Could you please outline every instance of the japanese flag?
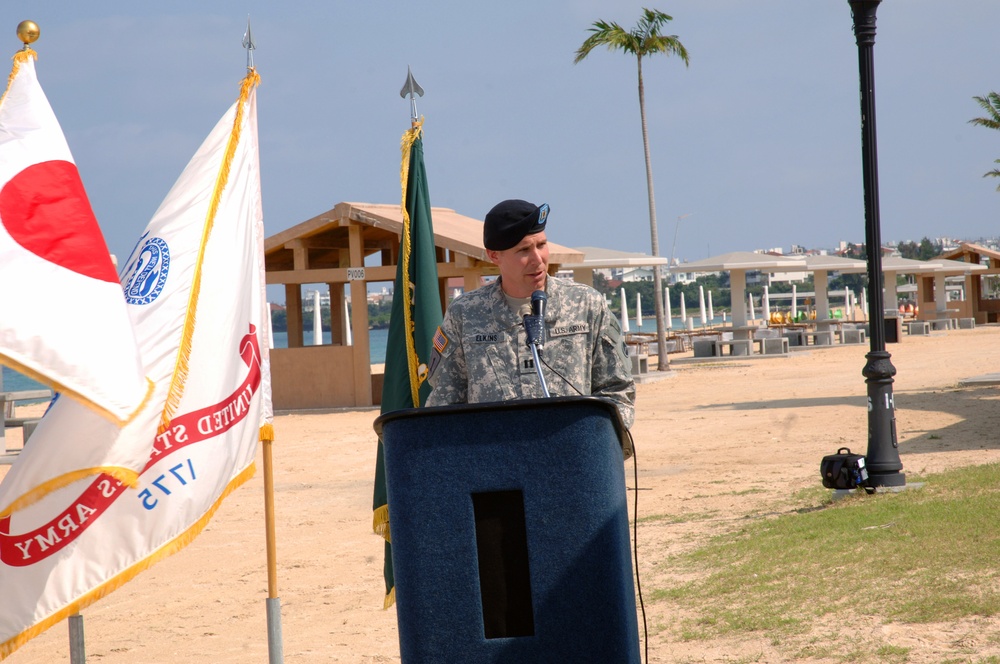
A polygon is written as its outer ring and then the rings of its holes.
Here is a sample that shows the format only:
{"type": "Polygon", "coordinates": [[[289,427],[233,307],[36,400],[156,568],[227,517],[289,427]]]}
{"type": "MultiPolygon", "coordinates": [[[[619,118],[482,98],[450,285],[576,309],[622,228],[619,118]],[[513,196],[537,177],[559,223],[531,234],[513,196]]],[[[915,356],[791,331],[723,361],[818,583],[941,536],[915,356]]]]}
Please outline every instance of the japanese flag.
{"type": "Polygon", "coordinates": [[[124,424],[137,412],[151,388],[143,373],[143,368],[119,280],[61,128],[36,78],[33,50],[27,49],[18,52],[6,91],[0,101],[0,310],[0,362],[32,377],[119,424],[124,424]]]}

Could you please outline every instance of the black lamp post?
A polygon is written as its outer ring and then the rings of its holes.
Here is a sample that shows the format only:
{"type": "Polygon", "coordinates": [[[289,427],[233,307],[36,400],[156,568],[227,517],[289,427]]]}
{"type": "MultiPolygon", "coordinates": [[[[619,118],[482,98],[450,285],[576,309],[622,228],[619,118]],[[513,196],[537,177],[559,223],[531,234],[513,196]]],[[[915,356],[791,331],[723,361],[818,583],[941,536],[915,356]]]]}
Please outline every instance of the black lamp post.
{"type": "Polygon", "coordinates": [[[868,446],[866,464],[869,476],[868,488],[905,486],[905,480],[899,455],[895,423],[892,384],[896,371],[885,348],[885,321],[879,211],[873,56],[876,28],[876,12],[881,0],[848,0],[852,11],[859,58],[863,175],[866,236],[867,270],[869,286],[870,352],[866,355],[867,361],[862,373],[866,378],[868,398],[868,446]]]}

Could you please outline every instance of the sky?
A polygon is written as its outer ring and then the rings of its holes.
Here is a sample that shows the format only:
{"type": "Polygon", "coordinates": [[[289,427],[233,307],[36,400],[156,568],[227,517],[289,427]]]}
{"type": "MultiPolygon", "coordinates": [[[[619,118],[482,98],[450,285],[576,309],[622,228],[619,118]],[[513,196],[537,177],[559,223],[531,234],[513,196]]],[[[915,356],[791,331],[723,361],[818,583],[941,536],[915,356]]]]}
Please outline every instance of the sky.
{"type": "MultiPolygon", "coordinates": [[[[37,74],[64,131],[111,252],[124,258],[195,151],[237,96],[247,61],[242,41],[249,15],[256,46],[253,59],[262,80],[257,96],[265,230],[270,236],[345,202],[398,203],[401,138],[409,123],[410,103],[399,95],[409,65],[426,94],[416,102],[424,121],[424,149],[432,204],[480,219],[500,199],[520,198],[552,207],[546,234],[554,243],[650,253],[651,239],[634,56],[598,48],[577,65],[573,57],[596,19],[633,27],[647,5],[673,16],[666,32],[677,36],[690,53],[690,66],[673,56],[656,56],[643,63],[660,255],[691,261],[726,252],[776,248],[833,248],[841,241],[864,242],[858,57],[847,0],[644,0],[507,0],[501,3],[308,0],[280,3],[262,0],[176,0],[161,2],[55,0],[0,5],[0,31],[10,55],[20,48],[15,26],[26,18],[39,23],[37,74]]],[[[1000,89],[999,46],[1000,1],[884,0],[880,5],[874,54],[881,233],[884,242],[946,236],[970,240],[998,235],[999,180],[982,177],[1000,156],[1000,133],[967,123],[984,113],[972,98],[1000,89]]]]}

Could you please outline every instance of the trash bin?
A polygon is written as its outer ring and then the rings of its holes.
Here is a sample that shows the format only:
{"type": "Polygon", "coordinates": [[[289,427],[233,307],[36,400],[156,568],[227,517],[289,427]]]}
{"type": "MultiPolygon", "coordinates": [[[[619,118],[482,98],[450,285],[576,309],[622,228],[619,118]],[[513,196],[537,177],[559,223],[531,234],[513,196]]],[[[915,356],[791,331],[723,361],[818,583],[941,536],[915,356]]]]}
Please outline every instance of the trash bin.
{"type": "Polygon", "coordinates": [[[884,319],[884,334],[886,343],[899,343],[902,338],[902,319],[897,316],[886,316],[884,319]]]}

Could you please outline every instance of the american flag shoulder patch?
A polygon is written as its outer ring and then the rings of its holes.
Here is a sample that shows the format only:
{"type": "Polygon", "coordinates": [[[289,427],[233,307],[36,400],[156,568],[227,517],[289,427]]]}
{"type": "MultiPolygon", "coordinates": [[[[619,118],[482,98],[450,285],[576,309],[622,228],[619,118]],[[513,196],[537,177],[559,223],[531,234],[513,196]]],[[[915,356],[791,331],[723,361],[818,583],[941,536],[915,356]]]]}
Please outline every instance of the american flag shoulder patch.
{"type": "Polygon", "coordinates": [[[433,348],[439,353],[443,353],[449,342],[449,340],[439,325],[433,337],[433,348]]]}

